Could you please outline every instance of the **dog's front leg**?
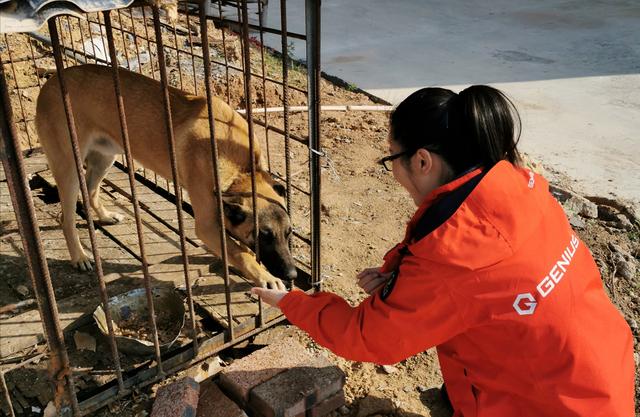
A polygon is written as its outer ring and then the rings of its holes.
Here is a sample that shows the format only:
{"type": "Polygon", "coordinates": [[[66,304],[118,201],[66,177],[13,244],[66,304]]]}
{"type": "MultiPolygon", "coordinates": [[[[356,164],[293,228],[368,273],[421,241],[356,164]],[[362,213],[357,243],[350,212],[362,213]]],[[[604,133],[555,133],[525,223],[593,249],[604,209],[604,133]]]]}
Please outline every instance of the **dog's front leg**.
{"type": "Polygon", "coordinates": [[[247,278],[253,281],[255,285],[267,288],[286,290],[285,284],[279,279],[267,271],[266,268],[257,262],[254,253],[230,239],[227,239],[227,250],[230,262],[233,267],[237,269],[247,278]]]}

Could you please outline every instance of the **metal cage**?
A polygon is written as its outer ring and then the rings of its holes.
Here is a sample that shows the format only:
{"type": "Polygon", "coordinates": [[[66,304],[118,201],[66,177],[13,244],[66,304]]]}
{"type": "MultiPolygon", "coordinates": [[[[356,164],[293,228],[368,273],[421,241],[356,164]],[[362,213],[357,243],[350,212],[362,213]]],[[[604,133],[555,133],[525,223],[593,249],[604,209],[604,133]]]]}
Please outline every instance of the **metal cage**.
{"type": "MultiPolygon", "coordinates": [[[[226,246],[220,263],[211,266],[212,259],[194,233],[191,204],[179,184],[169,86],[207,97],[213,171],[205,174],[214,176],[217,203],[222,207],[222,191],[219,185],[215,123],[211,102],[216,93],[246,116],[251,150],[258,139],[263,144],[270,173],[286,184],[286,207],[295,230],[290,245],[299,268],[297,286],[309,291],[320,289],[320,126],[320,0],[305,0],[305,34],[290,32],[287,28],[286,0],[279,0],[279,29],[265,23],[266,2],[215,0],[179,2],[177,24],[169,24],[158,6],[128,1],[120,9],[89,10],[78,0],[66,9],[39,1],[19,2],[15,11],[0,3],[0,14],[20,13],[28,6],[43,26],[30,32],[0,34],[1,157],[5,175],[0,188],[8,190],[17,226],[3,217],[2,236],[18,235],[22,245],[9,245],[18,256],[6,260],[27,267],[38,308],[0,317],[0,323],[13,339],[27,342],[0,358],[0,381],[2,388],[2,413],[12,416],[29,415],[32,406],[42,408],[52,401],[60,415],[89,415],[101,407],[247,339],[284,320],[277,310],[269,308],[247,294],[248,283],[230,271],[226,246]],[[89,198],[76,132],[72,100],[67,92],[62,69],[87,62],[113,67],[114,89],[125,153],[102,183],[103,198],[129,213],[133,221],[115,226],[94,224],[88,205],[89,198]],[[65,263],[52,212],[46,208],[55,192],[34,128],[35,98],[46,77],[56,73],[64,99],[58,104],[64,108],[84,205],[78,207],[96,264],[93,273],[77,274],[65,263]],[[117,66],[160,80],[173,178],[163,178],[135,163],[130,152],[126,117],[117,66]],[[120,351],[109,307],[110,297],[134,288],[144,292],[153,342],[151,355],[133,359],[120,351]],[[155,311],[158,307],[154,292],[160,284],[172,284],[185,296],[186,326],[170,349],[161,349],[155,311]],[[71,348],[79,331],[95,325],[90,311],[100,305],[106,317],[107,336],[92,353],[71,348]],[[291,39],[306,41],[306,66],[290,57],[291,39]],[[45,380],[50,392],[31,397],[22,386],[37,384],[45,380]],[[63,289],[67,274],[78,281],[78,290],[63,289]],[[269,48],[264,37],[270,36],[276,46],[269,48]],[[45,343],[28,332],[41,332],[45,343]]],[[[252,202],[256,207],[255,162],[252,167],[252,202]]],[[[226,242],[224,227],[219,238],[226,242]]]]}

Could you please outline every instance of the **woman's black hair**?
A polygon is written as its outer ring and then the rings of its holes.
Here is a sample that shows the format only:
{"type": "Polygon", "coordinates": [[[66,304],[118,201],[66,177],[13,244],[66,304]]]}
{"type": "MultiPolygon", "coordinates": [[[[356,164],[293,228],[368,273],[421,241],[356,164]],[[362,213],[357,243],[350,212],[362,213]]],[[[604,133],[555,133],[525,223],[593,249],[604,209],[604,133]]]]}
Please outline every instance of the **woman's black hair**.
{"type": "Polygon", "coordinates": [[[504,159],[516,165],[520,160],[517,149],[521,128],[520,118],[513,102],[500,91],[492,87],[481,85],[474,85],[457,94],[449,90],[441,88],[424,88],[415,92],[398,105],[390,116],[391,136],[405,151],[416,151],[422,147],[442,156],[457,175],[477,166],[489,169],[499,161],[504,159]]]}

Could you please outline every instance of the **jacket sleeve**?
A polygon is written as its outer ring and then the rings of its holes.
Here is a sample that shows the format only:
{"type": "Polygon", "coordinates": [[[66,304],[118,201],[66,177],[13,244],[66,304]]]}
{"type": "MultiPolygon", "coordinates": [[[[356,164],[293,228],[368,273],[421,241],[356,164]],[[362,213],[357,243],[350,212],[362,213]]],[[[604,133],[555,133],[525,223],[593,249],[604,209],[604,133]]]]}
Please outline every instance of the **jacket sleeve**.
{"type": "Polygon", "coordinates": [[[300,291],[289,292],[280,302],[279,306],[290,322],[305,331],[319,344],[347,359],[385,364],[392,364],[444,342],[464,331],[466,327],[449,289],[448,280],[452,278],[435,269],[426,270],[414,261],[404,261],[391,292],[384,300],[380,296],[380,291],[364,300],[360,305],[353,307],[340,297],[332,293],[324,292],[308,295],[300,291]]]}

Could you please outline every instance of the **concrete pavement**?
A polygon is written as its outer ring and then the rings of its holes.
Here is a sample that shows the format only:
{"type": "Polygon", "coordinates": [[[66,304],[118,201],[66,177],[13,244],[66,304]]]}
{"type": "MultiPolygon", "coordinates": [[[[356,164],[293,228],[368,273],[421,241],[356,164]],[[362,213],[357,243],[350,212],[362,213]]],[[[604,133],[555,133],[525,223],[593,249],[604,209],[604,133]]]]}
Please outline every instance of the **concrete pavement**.
{"type": "MultiPolygon", "coordinates": [[[[462,1],[440,2],[424,0],[371,0],[366,1],[322,0],[322,70],[395,104],[422,86],[445,86],[457,91],[471,84],[490,84],[502,89],[515,100],[523,119],[522,149],[546,165],[563,172],[576,180],[576,189],[591,195],[623,198],[640,204],[640,38],[640,3],[635,0],[602,1],[588,0],[541,0],[534,2],[522,0],[494,0],[487,2],[462,1]]],[[[290,0],[287,5],[289,30],[304,32],[304,0],[290,0]]],[[[267,17],[268,25],[279,27],[279,2],[271,1],[267,17]]],[[[293,45],[293,54],[304,60],[305,43],[295,41],[293,45]]],[[[267,40],[274,47],[280,46],[278,37],[267,40]]]]}

